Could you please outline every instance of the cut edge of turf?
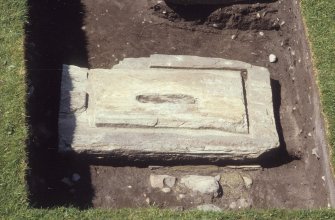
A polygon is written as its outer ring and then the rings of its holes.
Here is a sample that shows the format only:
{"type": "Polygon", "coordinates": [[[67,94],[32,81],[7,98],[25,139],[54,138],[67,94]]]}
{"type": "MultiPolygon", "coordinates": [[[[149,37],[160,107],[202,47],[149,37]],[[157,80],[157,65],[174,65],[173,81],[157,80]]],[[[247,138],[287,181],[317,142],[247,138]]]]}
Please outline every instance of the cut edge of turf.
{"type": "MultiPolygon", "coordinates": [[[[333,177],[335,174],[335,150],[334,152],[335,144],[335,116],[330,109],[335,104],[335,95],[327,93],[328,88],[327,84],[327,80],[329,76],[327,78],[328,72],[335,71],[330,64],[329,68],[323,67],[323,65],[327,66],[325,59],[321,59],[320,57],[324,57],[328,55],[335,60],[335,52],[329,51],[320,50],[320,48],[316,48],[320,43],[317,36],[321,36],[319,32],[320,28],[315,29],[314,26],[320,26],[320,20],[318,24],[313,23],[317,20],[314,16],[314,21],[310,14],[317,11],[314,7],[308,7],[307,4],[324,4],[325,2],[329,2],[330,9],[333,6],[335,12],[335,3],[333,3],[329,0],[323,0],[319,1],[315,0],[309,0],[309,3],[305,0],[300,0],[300,6],[302,18],[305,30],[306,39],[308,44],[311,55],[313,72],[316,80],[316,84],[318,91],[320,99],[320,106],[322,117],[324,121],[325,126],[326,138],[327,142],[326,142],[329,155],[329,164],[333,177]]],[[[331,49],[332,40],[330,38],[326,40],[326,48],[328,43],[331,49]]],[[[328,18],[330,23],[331,19],[332,18],[328,18]]],[[[335,36],[335,31],[332,35],[335,36]]],[[[334,80],[335,82],[335,77],[332,77],[334,80]]],[[[331,14],[327,14],[327,15],[331,16],[331,14]]],[[[330,24],[330,30],[332,27],[330,24]]],[[[333,25],[333,29],[335,30],[333,25]]],[[[335,86],[333,89],[335,90],[335,86]]]]}

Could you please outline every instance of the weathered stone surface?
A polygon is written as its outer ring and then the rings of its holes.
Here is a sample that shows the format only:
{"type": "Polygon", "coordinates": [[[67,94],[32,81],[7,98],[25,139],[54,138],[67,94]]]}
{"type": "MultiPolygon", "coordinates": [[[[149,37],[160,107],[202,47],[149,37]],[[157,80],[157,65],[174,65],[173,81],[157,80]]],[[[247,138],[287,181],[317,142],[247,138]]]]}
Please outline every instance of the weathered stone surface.
{"type": "Polygon", "coordinates": [[[246,176],[242,176],[245,186],[247,189],[250,189],[253,183],[252,179],[246,176]]]}
{"type": "Polygon", "coordinates": [[[191,56],[180,56],[156,54],[146,58],[126,58],[111,70],[97,69],[89,70],[72,66],[64,66],[62,82],[62,97],[59,118],[59,150],[64,151],[72,151],[99,154],[125,155],[133,157],[164,157],[164,159],[173,159],[180,156],[222,159],[236,159],[255,158],[266,152],[279,146],[278,137],[273,116],[272,97],[269,72],[266,68],[253,66],[239,61],[191,56]]]}
{"type": "Polygon", "coordinates": [[[166,186],[171,188],[175,185],[176,181],[176,177],[171,176],[167,176],[166,178],[165,176],[163,183],[164,181],[164,185],[166,185],[166,186]]]}
{"type": "Polygon", "coordinates": [[[164,186],[164,178],[168,175],[159,175],[151,174],[150,177],[150,183],[152,188],[163,188],[164,186]]]}
{"type": "Polygon", "coordinates": [[[161,175],[151,174],[150,177],[150,181],[151,187],[156,188],[161,188],[161,189],[165,187],[165,186],[169,187],[173,187],[176,181],[176,178],[172,176],[166,175],[161,175]]]}
{"type": "Polygon", "coordinates": [[[203,194],[207,194],[214,195],[215,198],[218,194],[219,188],[220,187],[218,182],[215,177],[209,176],[187,175],[189,176],[182,177],[180,180],[180,182],[183,186],[184,185],[189,189],[194,192],[197,192],[203,194]]]}
{"type": "Polygon", "coordinates": [[[87,89],[87,79],[88,69],[84,68],[80,68],[75,66],[66,66],[66,64],[63,68],[63,75],[61,87],[61,105],[59,110],[60,114],[71,114],[77,112],[84,112],[87,107],[86,99],[87,89]]]}
{"type": "Polygon", "coordinates": [[[93,99],[95,103],[94,121],[96,127],[144,127],[167,128],[214,129],[240,133],[246,133],[248,132],[241,74],[237,71],[224,70],[178,70],[166,69],[132,70],[90,70],[93,99]]]}
{"type": "Polygon", "coordinates": [[[225,173],[221,173],[220,185],[221,185],[223,192],[224,197],[227,197],[237,199],[244,195],[246,189],[245,188],[245,184],[243,179],[241,175],[237,172],[223,172],[225,173]]]}

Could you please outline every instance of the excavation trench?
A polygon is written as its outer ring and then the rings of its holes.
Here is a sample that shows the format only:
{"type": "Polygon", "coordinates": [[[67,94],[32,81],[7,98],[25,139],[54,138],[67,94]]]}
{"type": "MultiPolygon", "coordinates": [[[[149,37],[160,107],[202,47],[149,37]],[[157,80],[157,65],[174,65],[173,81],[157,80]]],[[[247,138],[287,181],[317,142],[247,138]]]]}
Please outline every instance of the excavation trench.
{"type": "MultiPolygon", "coordinates": [[[[61,205],[73,205],[81,208],[94,207],[119,208],[124,207],[147,207],[146,197],[162,208],[181,207],[187,209],[203,203],[212,203],[223,208],[228,208],[231,203],[241,198],[249,198],[252,202],[251,206],[257,208],[313,208],[326,207],[329,202],[329,190],[322,177],[330,178],[325,173],[324,161],[326,155],[319,153],[320,158],[311,152],[320,151],[325,147],[323,127],[320,115],[318,96],[312,72],[310,53],[307,45],[298,5],[290,1],[272,1],[268,3],[238,4],[201,7],[193,6],[192,8],[144,0],[104,1],[98,3],[92,0],[57,1],[57,2],[29,0],[29,22],[26,26],[26,52],[29,93],[27,107],[29,115],[30,137],[28,144],[30,170],[27,177],[31,198],[31,205],[37,207],[51,207],[61,205]],[[153,54],[188,55],[239,60],[253,65],[266,67],[270,71],[277,131],[280,138],[280,149],[257,160],[263,168],[244,168],[236,169],[241,163],[199,160],[172,161],[148,160],[139,161],[130,155],[105,159],[91,158],[87,155],[58,154],[58,118],[62,64],[68,64],[92,68],[111,68],[127,57],[147,57],[153,54]],[[190,197],[180,200],[175,193],[166,194],[151,188],[149,178],[152,173],[173,175],[178,178],[191,174],[214,176],[220,174],[222,178],[230,182],[222,182],[223,192],[221,197],[209,200],[204,197],[190,197]],[[241,185],[240,176],[249,176],[253,181],[252,187],[247,189],[241,185]],[[72,178],[74,173],[80,174],[80,180],[71,184],[63,180],[72,178]],[[269,63],[268,58],[269,54],[274,54],[279,58],[277,63],[269,63]]],[[[193,102],[192,97],[166,95],[158,98],[152,94],[138,97],[138,102],[193,102]]]]}

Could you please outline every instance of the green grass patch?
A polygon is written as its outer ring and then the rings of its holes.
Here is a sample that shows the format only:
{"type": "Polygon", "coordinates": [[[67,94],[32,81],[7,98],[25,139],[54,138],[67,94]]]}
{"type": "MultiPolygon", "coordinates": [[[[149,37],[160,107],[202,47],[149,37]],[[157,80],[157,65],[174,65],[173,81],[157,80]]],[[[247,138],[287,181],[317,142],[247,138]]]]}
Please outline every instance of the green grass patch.
{"type": "Polygon", "coordinates": [[[5,0],[0,2],[0,93],[0,214],[3,215],[9,214],[16,210],[27,208],[27,194],[25,186],[26,159],[25,142],[27,135],[27,128],[25,122],[25,92],[26,88],[25,83],[24,54],[24,49],[23,45],[24,39],[24,33],[23,26],[26,19],[26,6],[25,1],[10,1],[5,0]]]}
{"type": "MultiPolygon", "coordinates": [[[[306,219],[335,219],[335,210],[298,210],[294,211],[284,210],[252,210],[235,212],[207,213],[195,211],[191,212],[176,212],[154,208],[142,209],[130,209],[110,210],[94,209],[82,210],[62,207],[50,209],[36,209],[29,207],[25,178],[27,154],[25,147],[25,142],[27,137],[26,112],[25,108],[26,96],[24,52],[24,25],[26,21],[27,7],[26,0],[1,0],[0,5],[0,141],[0,219],[7,219],[177,219],[306,219]]],[[[302,0],[303,12],[308,26],[309,34],[313,49],[315,65],[318,71],[318,80],[322,96],[324,110],[329,126],[329,138],[331,146],[335,148],[335,47],[335,0],[302,0]]],[[[335,164],[335,155],[333,155],[333,164],[335,164]]]]}
{"type": "Polygon", "coordinates": [[[325,114],[328,127],[327,131],[329,143],[331,147],[332,155],[332,164],[335,168],[335,0],[302,0],[302,6],[303,14],[307,25],[308,33],[311,44],[313,55],[314,64],[317,74],[317,79],[321,94],[321,100],[323,108],[323,113],[325,114]]]}

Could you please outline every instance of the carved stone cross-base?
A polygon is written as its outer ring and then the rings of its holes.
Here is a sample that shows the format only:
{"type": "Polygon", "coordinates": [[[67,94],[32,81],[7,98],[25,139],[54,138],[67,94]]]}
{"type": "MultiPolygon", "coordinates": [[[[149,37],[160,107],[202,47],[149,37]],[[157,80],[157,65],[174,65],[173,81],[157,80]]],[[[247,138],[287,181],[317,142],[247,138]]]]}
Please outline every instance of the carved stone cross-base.
{"type": "Polygon", "coordinates": [[[169,160],[187,158],[203,158],[239,160],[256,158],[266,152],[279,146],[279,142],[274,119],[271,88],[269,71],[265,68],[251,65],[243,62],[216,58],[210,58],[191,56],[160,55],[156,54],[146,58],[126,58],[111,69],[88,69],[64,65],[63,70],[61,93],[61,103],[59,117],[59,150],[64,151],[74,151],[80,153],[88,153],[102,155],[124,155],[135,158],[139,157],[163,158],[169,160]]]}

